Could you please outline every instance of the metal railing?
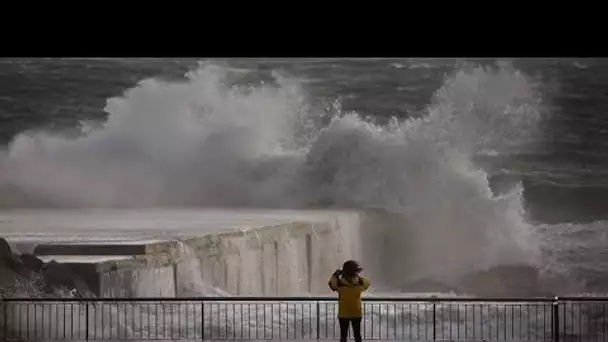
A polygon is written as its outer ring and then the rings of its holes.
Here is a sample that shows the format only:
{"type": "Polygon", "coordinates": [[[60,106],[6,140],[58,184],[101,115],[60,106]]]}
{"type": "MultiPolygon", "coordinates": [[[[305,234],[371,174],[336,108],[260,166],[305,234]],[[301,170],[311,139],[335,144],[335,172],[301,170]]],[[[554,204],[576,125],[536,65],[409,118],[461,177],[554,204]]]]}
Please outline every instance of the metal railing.
{"type": "MultiPolygon", "coordinates": [[[[321,297],[264,297],[221,297],[208,298],[64,299],[5,299],[0,301],[0,336],[2,341],[117,341],[170,340],[208,341],[221,340],[338,340],[337,299],[321,297]]],[[[525,299],[441,298],[371,298],[364,298],[364,319],[362,323],[362,335],[365,340],[432,341],[438,340],[465,341],[608,341],[608,298],[529,298],[525,299]]]]}

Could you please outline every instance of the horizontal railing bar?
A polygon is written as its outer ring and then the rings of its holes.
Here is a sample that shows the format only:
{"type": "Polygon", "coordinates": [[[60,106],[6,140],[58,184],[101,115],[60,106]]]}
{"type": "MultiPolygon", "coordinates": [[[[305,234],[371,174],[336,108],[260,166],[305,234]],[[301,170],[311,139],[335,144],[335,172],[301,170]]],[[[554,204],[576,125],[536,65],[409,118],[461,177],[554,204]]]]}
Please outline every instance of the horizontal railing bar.
{"type": "MultiPolygon", "coordinates": [[[[336,301],[337,297],[263,297],[241,296],[234,296],[232,297],[184,297],[180,298],[170,297],[150,297],[128,298],[6,298],[0,299],[0,301],[11,302],[190,302],[194,301],[233,302],[255,301],[264,302],[274,302],[278,301],[293,302],[324,301],[336,301]]],[[[431,302],[435,303],[442,302],[474,302],[511,303],[515,302],[530,303],[548,303],[560,301],[589,301],[608,302],[608,297],[535,297],[521,298],[509,297],[503,298],[497,297],[493,298],[473,297],[364,297],[363,302],[431,302]]]]}
{"type": "Polygon", "coordinates": [[[577,302],[604,302],[608,301],[608,297],[558,297],[558,301],[566,302],[570,301],[577,302]]]}

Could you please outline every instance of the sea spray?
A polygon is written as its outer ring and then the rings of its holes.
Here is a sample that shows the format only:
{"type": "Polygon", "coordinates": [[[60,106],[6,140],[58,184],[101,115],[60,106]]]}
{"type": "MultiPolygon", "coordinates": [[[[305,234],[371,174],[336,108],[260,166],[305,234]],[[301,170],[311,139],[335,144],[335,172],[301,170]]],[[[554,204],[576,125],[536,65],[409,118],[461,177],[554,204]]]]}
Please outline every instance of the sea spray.
{"type": "Polygon", "coordinates": [[[466,68],[448,76],[420,119],[393,120],[387,125],[377,125],[362,119],[358,113],[344,113],[335,105],[333,113],[319,112],[295,79],[275,75],[275,81],[262,84],[239,83],[239,76],[222,67],[205,64],[189,73],[185,81],[169,83],[149,78],[119,97],[107,100],[108,119],[104,126],[79,138],[66,138],[41,132],[25,133],[16,138],[0,162],[0,187],[14,190],[28,203],[66,207],[220,206],[229,207],[303,208],[312,206],[362,208],[378,208],[401,215],[406,221],[388,237],[395,247],[388,251],[392,259],[408,264],[403,280],[430,278],[448,282],[463,274],[505,264],[537,264],[539,249],[532,226],[524,221],[521,188],[496,196],[491,191],[486,173],[475,161],[476,152],[490,149],[499,153],[505,148],[517,148],[520,141],[532,135],[539,117],[539,96],[528,77],[515,70],[466,68]],[[323,119],[329,115],[334,117],[326,125],[323,119]]]}

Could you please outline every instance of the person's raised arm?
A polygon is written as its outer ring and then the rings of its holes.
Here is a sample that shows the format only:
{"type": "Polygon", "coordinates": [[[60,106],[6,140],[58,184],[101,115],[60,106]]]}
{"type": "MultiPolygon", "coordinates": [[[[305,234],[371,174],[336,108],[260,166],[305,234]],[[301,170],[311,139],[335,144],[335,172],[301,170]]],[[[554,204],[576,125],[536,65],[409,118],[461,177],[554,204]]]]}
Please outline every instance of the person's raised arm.
{"type": "Polygon", "coordinates": [[[366,291],[371,285],[370,281],[367,278],[361,277],[360,278],[362,284],[360,286],[362,292],[366,291]]]}
{"type": "Polygon", "coordinates": [[[342,272],[339,269],[335,271],[329,279],[328,284],[331,290],[333,291],[337,291],[338,289],[338,279],[342,272]]]}

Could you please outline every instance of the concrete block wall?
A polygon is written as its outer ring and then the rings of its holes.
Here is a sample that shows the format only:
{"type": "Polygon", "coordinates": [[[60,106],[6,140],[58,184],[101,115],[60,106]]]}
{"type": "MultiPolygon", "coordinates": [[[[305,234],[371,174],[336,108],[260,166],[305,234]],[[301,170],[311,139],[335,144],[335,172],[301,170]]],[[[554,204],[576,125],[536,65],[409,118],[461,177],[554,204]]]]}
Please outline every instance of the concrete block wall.
{"type": "MultiPolygon", "coordinates": [[[[200,264],[202,281],[208,285],[222,289],[233,295],[267,296],[301,294],[309,291],[309,283],[308,278],[311,259],[307,254],[306,246],[307,240],[311,241],[310,234],[298,234],[298,224],[269,227],[265,227],[246,232],[236,232],[210,236],[206,238],[189,240],[185,243],[195,252],[188,258],[196,258],[196,263],[200,264]]],[[[183,270],[190,262],[179,262],[177,268],[177,280],[181,279],[180,271],[187,272],[191,270],[183,270]]]]}
{"type": "Polygon", "coordinates": [[[146,254],[129,260],[105,262],[97,266],[100,277],[100,291],[103,297],[138,297],[211,295],[200,288],[217,288],[231,295],[268,296],[287,296],[309,294],[329,294],[327,278],[348,259],[362,257],[360,240],[362,217],[358,212],[329,212],[324,217],[309,221],[298,221],[240,231],[216,233],[184,240],[146,245],[146,254]]]}
{"type": "MultiPolygon", "coordinates": [[[[357,213],[347,213],[335,216],[330,220],[313,222],[298,222],[258,228],[247,231],[237,231],[190,239],[183,242],[191,252],[184,256],[175,255],[176,265],[176,278],[179,283],[182,274],[190,273],[192,263],[184,259],[195,259],[194,264],[200,265],[202,279],[207,285],[219,288],[233,295],[268,296],[281,296],[327,293],[327,277],[348,258],[354,258],[359,256],[355,241],[360,220],[357,213]]],[[[180,283],[176,287],[179,296],[180,283]]]]}
{"type": "Polygon", "coordinates": [[[176,281],[171,259],[166,255],[156,255],[152,256],[138,256],[132,259],[121,261],[110,261],[102,263],[98,265],[100,296],[108,298],[119,297],[174,297],[176,293],[175,287],[176,281]]]}

